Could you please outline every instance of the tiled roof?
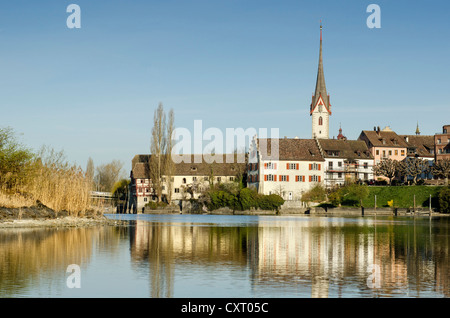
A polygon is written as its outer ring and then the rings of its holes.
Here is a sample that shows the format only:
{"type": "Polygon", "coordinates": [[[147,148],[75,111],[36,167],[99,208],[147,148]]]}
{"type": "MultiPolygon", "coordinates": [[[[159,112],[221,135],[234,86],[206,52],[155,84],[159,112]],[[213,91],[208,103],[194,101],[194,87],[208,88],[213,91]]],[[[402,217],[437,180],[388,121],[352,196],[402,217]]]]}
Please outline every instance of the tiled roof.
{"type": "Polygon", "coordinates": [[[373,159],[373,157],[367,146],[365,142],[361,140],[353,140],[323,139],[319,139],[320,144],[325,158],[333,158],[356,159],[373,159]]]}
{"type": "Polygon", "coordinates": [[[373,130],[371,131],[362,131],[362,132],[359,138],[361,140],[363,135],[365,135],[370,143],[369,147],[380,147],[403,148],[407,148],[408,146],[404,139],[396,134],[394,131],[386,131],[382,130],[377,132],[373,130]]]}
{"type": "Polygon", "coordinates": [[[421,157],[434,157],[434,154],[431,153],[431,150],[434,150],[434,136],[420,135],[398,135],[407,143],[408,147],[408,148],[412,148],[416,150],[416,154],[418,154],[420,158],[421,157]]]}
{"type": "MultiPolygon", "coordinates": [[[[210,163],[206,162],[204,157],[200,155],[190,155],[190,162],[183,162],[174,164],[175,170],[173,176],[209,176],[212,172],[214,176],[235,176],[243,173],[246,169],[245,157],[241,163],[242,158],[232,154],[228,156],[228,164],[226,155],[216,155],[216,162],[210,163]],[[200,158],[202,162],[198,163],[195,162],[196,158],[200,158]],[[219,159],[221,159],[221,163],[219,159]]],[[[136,178],[149,178],[149,162],[151,155],[136,155],[132,161],[133,176],[136,178]]]]}
{"type": "Polygon", "coordinates": [[[270,160],[272,156],[274,156],[271,152],[273,140],[278,140],[279,145],[278,148],[278,160],[285,160],[308,161],[324,161],[317,144],[314,139],[289,139],[285,138],[283,139],[258,139],[258,147],[261,154],[261,158],[264,160],[270,160]],[[267,151],[264,151],[264,147],[266,147],[267,151]]]}

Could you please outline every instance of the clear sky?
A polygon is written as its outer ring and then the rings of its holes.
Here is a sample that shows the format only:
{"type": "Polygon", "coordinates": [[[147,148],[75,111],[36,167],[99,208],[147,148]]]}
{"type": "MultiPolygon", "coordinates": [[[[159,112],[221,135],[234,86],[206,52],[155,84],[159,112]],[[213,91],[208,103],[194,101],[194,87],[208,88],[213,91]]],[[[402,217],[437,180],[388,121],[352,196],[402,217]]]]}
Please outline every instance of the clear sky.
{"type": "Polygon", "coordinates": [[[357,139],[361,131],[388,126],[400,134],[414,134],[418,122],[422,134],[433,135],[450,122],[450,34],[450,1],[355,1],[196,0],[124,1],[112,0],[30,1],[17,0],[0,2],[0,127],[13,127],[23,143],[34,149],[47,145],[65,152],[69,160],[85,168],[89,156],[98,165],[116,159],[123,161],[128,171],[134,154],[149,153],[153,114],[160,101],[166,110],[174,109],[176,126],[193,129],[194,120],[202,120],[203,128],[216,127],[224,131],[228,128],[280,128],[280,136],[311,138],[311,121],[309,110],[317,72],[319,45],[319,20],[323,22],[323,53],[326,84],[331,100],[330,136],[336,136],[340,125],[348,139],[357,139]],[[66,7],[73,2],[81,7],[81,29],[68,29],[66,7]],[[381,29],[367,28],[367,5],[377,3],[381,9],[381,29]]]}

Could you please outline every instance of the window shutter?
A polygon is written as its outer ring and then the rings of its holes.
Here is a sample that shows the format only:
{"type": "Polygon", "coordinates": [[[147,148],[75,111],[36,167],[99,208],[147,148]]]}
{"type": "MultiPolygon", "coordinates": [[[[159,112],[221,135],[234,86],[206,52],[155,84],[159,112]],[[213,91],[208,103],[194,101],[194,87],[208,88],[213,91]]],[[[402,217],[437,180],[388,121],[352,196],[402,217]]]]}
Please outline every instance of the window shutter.
{"type": "Polygon", "coordinates": [[[274,168],[276,171],[277,167],[277,163],[274,163],[274,168]]]}
{"type": "Polygon", "coordinates": [[[312,176],[309,176],[309,182],[312,182],[312,176]]]}
{"type": "Polygon", "coordinates": [[[274,175],[274,181],[277,181],[277,175],[274,175]]]}
{"type": "Polygon", "coordinates": [[[287,182],[289,182],[289,175],[287,175],[287,182]]]}
{"type": "Polygon", "coordinates": [[[264,163],[264,168],[267,169],[267,163],[264,163]]]}
{"type": "Polygon", "coordinates": [[[295,176],[295,181],[298,182],[299,176],[295,176]]]}
{"type": "Polygon", "coordinates": [[[309,164],[309,170],[312,170],[312,164],[309,164]]]}
{"type": "Polygon", "coordinates": [[[289,170],[289,163],[286,163],[286,169],[289,170]]]}
{"type": "Polygon", "coordinates": [[[299,164],[297,162],[296,166],[296,170],[299,170],[299,164]]]}
{"type": "Polygon", "coordinates": [[[303,182],[305,182],[305,176],[303,176],[303,182]]]}
{"type": "Polygon", "coordinates": [[[264,181],[267,181],[267,175],[264,175],[264,181]]]}
{"type": "Polygon", "coordinates": [[[321,176],[318,176],[318,182],[321,182],[321,176]]]}
{"type": "Polygon", "coordinates": [[[321,164],[318,164],[318,169],[320,172],[321,168],[321,164]]]}

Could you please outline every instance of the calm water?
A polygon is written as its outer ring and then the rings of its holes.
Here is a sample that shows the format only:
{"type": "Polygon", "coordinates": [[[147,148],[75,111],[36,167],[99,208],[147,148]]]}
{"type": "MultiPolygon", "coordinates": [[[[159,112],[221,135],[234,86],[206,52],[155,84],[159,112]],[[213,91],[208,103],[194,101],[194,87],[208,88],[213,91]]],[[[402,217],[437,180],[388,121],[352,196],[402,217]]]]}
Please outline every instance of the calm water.
{"type": "Polygon", "coordinates": [[[230,298],[269,297],[273,298],[310,297],[370,298],[375,297],[449,297],[450,291],[450,218],[364,217],[351,218],[295,216],[222,216],[200,215],[108,215],[108,217],[129,220],[129,226],[80,229],[0,229],[0,297],[121,297],[230,298]],[[65,272],[70,264],[78,264],[80,269],[80,288],[70,288],[66,285],[73,272],[65,272]]]}

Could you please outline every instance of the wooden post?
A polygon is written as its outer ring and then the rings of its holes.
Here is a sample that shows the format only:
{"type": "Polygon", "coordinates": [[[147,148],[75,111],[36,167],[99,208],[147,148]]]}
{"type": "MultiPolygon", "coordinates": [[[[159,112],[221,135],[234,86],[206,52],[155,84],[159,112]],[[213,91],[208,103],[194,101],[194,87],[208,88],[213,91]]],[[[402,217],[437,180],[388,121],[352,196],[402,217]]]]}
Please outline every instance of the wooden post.
{"type": "Polygon", "coordinates": [[[432,212],[431,202],[432,198],[430,193],[429,204],[429,215],[431,218],[432,212]]]}
{"type": "Polygon", "coordinates": [[[414,205],[413,210],[415,216],[416,213],[416,206],[415,193],[414,196],[414,205]]]}

